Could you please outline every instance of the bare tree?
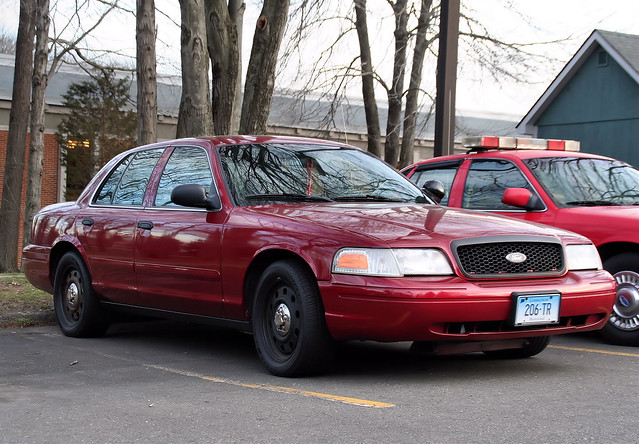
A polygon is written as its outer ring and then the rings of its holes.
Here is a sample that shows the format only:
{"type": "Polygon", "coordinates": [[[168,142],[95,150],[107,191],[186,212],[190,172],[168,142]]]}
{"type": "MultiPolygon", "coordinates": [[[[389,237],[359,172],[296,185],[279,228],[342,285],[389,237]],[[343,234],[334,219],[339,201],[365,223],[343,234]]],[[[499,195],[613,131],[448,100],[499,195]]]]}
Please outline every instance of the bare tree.
{"type": "Polygon", "coordinates": [[[155,4],[154,0],[137,0],[136,23],[136,49],[137,95],[138,122],[137,139],[139,145],[149,144],[157,141],[157,83],[156,60],[155,4]]]}
{"type": "Polygon", "coordinates": [[[177,136],[181,137],[207,135],[212,133],[213,127],[208,73],[209,67],[205,13],[205,8],[203,0],[180,0],[181,14],[181,49],[182,71],[182,95],[179,112],[177,128],[177,136]]]}
{"type": "MultiPolygon", "coordinates": [[[[377,149],[374,140],[382,136],[386,137],[385,151],[379,155],[392,165],[403,166],[411,162],[414,142],[424,127],[432,110],[433,94],[422,85],[429,79],[433,80],[435,75],[436,48],[432,44],[438,37],[438,26],[433,18],[439,16],[439,3],[431,0],[389,0],[369,5],[363,0],[353,0],[353,6],[349,13],[341,9],[310,16],[311,20],[299,21],[284,53],[286,57],[282,64],[294,64],[296,54],[298,67],[288,69],[299,73],[294,82],[302,98],[313,96],[325,104],[314,106],[306,103],[301,109],[316,120],[318,116],[310,113],[325,113],[326,130],[334,130],[342,127],[342,122],[334,120],[341,103],[348,95],[347,90],[358,80],[361,84],[370,150],[375,153],[377,149]],[[334,33],[334,38],[325,40],[325,46],[315,48],[318,55],[310,63],[304,52],[306,36],[321,32],[328,20],[344,24],[334,33]],[[395,26],[393,32],[378,32],[372,36],[376,39],[373,55],[369,56],[371,44],[368,39],[368,19],[381,17],[380,4],[389,6],[395,26]],[[386,93],[388,108],[388,119],[384,122],[381,107],[377,119],[371,111],[378,91],[386,93]],[[357,32],[359,47],[358,64],[344,58],[353,45],[348,43],[351,31],[357,32]],[[386,60],[388,56],[379,45],[380,40],[392,43],[391,64],[386,60]],[[378,135],[376,131],[381,123],[386,123],[386,134],[378,135]],[[388,67],[392,67],[392,75],[388,74],[388,67]],[[377,8],[373,11],[366,8],[377,8]]],[[[479,22],[470,6],[471,2],[464,2],[460,27],[460,53],[498,80],[506,78],[524,82],[533,71],[553,60],[538,49],[551,42],[537,42],[531,43],[509,42],[498,37],[498,30],[489,30],[479,22]]],[[[505,8],[513,8],[507,1],[505,8]]],[[[316,0],[316,4],[323,4],[322,0],[316,0]]]]}
{"type": "Polygon", "coordinates": [[[206,0],[208,48],[212,69],[212,109],[214,129],[215,134],[228,134],[237,133],[239,128],[239,109],[241,101],[241,42],[243,15],[246,5],[242,0],[210,0],[206,0]]]}
{"type": "Polygon", "coordinates": [[[358,36],[360,51],[361,72],[362,84],[362,93],[366,118],[368,135],[368,151],[381,158],[381,134],[378,109],[375,94],[375,82],[374,75],[368,30],[366,6],[366,0],[355,0],[354,3],[356,16],[355,23],[358,36]]]}
{"type": "Polygon", "coordinates": [[[44,133],[45,129],[44,120],[45,95],[48,82],[47,67],[48,51],[48,37],[50,21],[49,10],[49,0],[36,0],[37,6],[35,29],[36,27],[36,41],[32,82],[30,132],[27,193],[23,223],[23,245],[27,245],[30,241],[31,237],[30,229],[32,220],[41,205],[41,191],[44,157],[44,133]]]}
{"type": "Polygon", "coordinates": [[[6,157],[5,170],[0,211],[0,272],[14,271],[18,269],[17,259],[18,255],[20,216],[24,163],[31,82],[33,67],[33,54],[35,30],[35,18],[36,0],[21,0],[18,33],[16,43],[16,58],[6,157]]]}
{"type": "Polygon", "coordinates": [[[274,86],[276,69],[280,45],[283,37],[289,9],[290,0],[264,0],[264,4],[256,25],[249,65],[247,70],[240,126],[240,132],[247,134],[265,134],[274,86]]]}
{"type": "Polygon", "coordinates": [[[399,165],[403,167],[412,164],[414,159],[414,147],[419,100],[419,94],[421,90],[422,75],[425,55],[426,51],[433,39],[428,39],[427,34],[433,14],[432,7],[432,0],[421,0],[421,5],[419,18],[415,34],[416,34],[409,85],[406,95],[403,129],[403,133],[401,143],[399,165]]]}
{"type": "Polygon", "coordinates": [[[395,45],[393,69],[393,75],[390,87],[387,91],[388,97],[388,112],[385,149],[385,161],[394,166],[398,164],[399,152],[399,145],[402,122],[402,109],[404,90],[404,82],[406,62],[406,55],[408,47],[409,34],[407,29],[408,23],[408,12],[407,10],[408,0],[396,0],[398,1],[388,3],[392,6],[395,20],[395,45]]]}

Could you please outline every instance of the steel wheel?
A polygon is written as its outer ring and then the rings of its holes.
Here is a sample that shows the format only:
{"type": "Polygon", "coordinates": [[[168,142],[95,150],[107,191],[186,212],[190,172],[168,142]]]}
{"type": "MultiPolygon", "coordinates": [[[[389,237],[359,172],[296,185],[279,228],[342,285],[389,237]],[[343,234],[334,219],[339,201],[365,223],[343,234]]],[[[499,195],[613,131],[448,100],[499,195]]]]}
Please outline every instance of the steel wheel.
{"type": "Polygon", "coordinates": [[[279,376],[294,376],[322,371],[330,360],[329,356],[332,350],[332,343],[325,324],[324,313],[314,277],[301,265],[293,261],[279,261],[266,268],[259,281],[252,309],[253,334],[257,351],[265,367],[272,373],[279,376]]]}
{"type": "Polygon", "coordinates": [[[301,325],[300,318],[300,308],[298,304],[298,298],[293,289],[288,285],[278,283],[271,289],[270,294],[267,296],[269,301],[264,314],[266,318],[264,322],[265,333],[268,337],[271,349],[271,353],[280,360],[284,360],[295,352],[298,345],[301,325]]]}
{"type": "Polygon", "coordinates": [[[76,252],[69,252],[62,257],[57,266],[54,282],[54,307],[58,323],[63,333],[68,336],[77,337],[98,336],[104,333],[108,327],[109,320],[92,288],[90,275],[81,257],[76,252]]]}
{"type": "Polygon", "coordinates": [[[65,322],[71,325],[76,323],[81,319],[84,306],[84,294],[82,288],[82,279],[79,271],[72,269],[66,276],[62,293],[62,306],[61,314],[64,318],[65,322]]]}

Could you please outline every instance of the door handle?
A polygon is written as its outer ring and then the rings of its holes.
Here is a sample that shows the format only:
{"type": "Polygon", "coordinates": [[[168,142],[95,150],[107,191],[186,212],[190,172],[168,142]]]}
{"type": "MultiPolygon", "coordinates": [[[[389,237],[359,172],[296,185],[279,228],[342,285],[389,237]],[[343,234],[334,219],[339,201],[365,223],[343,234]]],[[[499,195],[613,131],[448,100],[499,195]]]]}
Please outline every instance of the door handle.
{"type": "Polygon", "coordinates": [[[94,224],[94,220],[91,218],[83,218],[82,220],[82,224],[85,226],[89,227],[93,225],[94,224]]]}
{"type": "Polygon", "coordinates": [[[154,226],[154,224],[150,221],[140,221],[137,223],[137,227],[143,229],[147,230],[151,230],[154,226]]]}

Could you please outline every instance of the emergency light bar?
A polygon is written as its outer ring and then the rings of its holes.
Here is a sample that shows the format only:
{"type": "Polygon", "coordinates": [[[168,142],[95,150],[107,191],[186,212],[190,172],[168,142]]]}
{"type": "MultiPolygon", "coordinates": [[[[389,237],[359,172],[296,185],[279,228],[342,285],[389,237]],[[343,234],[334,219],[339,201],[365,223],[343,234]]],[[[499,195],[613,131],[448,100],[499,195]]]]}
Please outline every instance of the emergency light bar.
{"type": "Polygon", "coordinates": [[[526,138],[504,137],[478,136],[473,137],[466,137],[462,138],[462,146],[473,149],[525,149],[540,150],[563,151],[580,151],[580,142],[572,140],[556,140],[548,139],[526,138]]]}

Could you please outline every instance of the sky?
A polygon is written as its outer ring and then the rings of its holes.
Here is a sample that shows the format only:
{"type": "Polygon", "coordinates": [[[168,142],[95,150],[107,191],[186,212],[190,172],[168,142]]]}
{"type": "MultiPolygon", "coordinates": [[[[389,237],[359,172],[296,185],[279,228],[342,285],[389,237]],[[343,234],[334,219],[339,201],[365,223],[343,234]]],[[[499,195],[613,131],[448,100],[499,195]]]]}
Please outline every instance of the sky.
{"type": "MultiPolygon", "coordinates": [[[[465,8],[483,24],[502,39],[518,43],[554,42],[532,47],[531,51],[549,56],[551,60],[540,63],[536,71],[524,71],[525,83],[494,79],[489,73],[481,70],[460,53],[456,99],[458,112],[503,114],[521,118],[531,107],[594,29],[639,34],[639,0],[481,0],[463,2],[465,8]]],[[[156,0],[158,29],[158,74],[179,75],[180,70],[179,31],[179,2],[175,0],[156,0]]],[[[108,56],[122,63],[134,66],[135,44],[135,21],[132,13],[120,12],[108,17],[96,30],[88,43],[92,48],[106,48],[126,55],[108,56]]],[[[373,27],[373,39],[392,32],[392,22],[386,0],[368,0],[368,6],[372,11],[369,26],[373,27]]],[[[78,27],[70,12],[76,0],[51,0],[59,12],[52,18],[57,32],[66,27],[66,33],[77,32],[78,27]]],[[[0,33],[13,34],[17,32],[19,0],[0,0],[0,33]]],[[[261,8],[259,0],[246,0],[244,47],[251,48],[252,28],[261,8]]],[[[314,52],[326,37],[339,31],[328,24],[301,52],[305,61],[309,63],[315,60],[314,52]]],[[[373,46],[377,53],[376,64],[390,69],[392,63],[392,41],[374,41],[373,46]]],[[[434,83],[434,67],[432,59],[425,67],[425,89],[431,88],[434,83]]],[[[345,47],[342,55],[350,60],[357,51],[356,43],[352,42],[345,47]]],[[[94,2],[95,7],[83,16],[82,23],[90,23],[101,3],[94,2]]],[[[277,80],[276,88],[290,85],[289,74],[285,71],[277,80]]],[[[135,0],[119,0],[121,4],[133,11],[135,0]]],[[[350,8],[351,2],[336,1],[340,8],[350,8]]],[[[245,49],[244,66],[248,63],[249,51],[245,49]]],[[[304,66],[291,66],[291,70],[303,70],[304,66]]],[[[354,88],[348,92],[355,97],[359,92],[354,88]]]]}

